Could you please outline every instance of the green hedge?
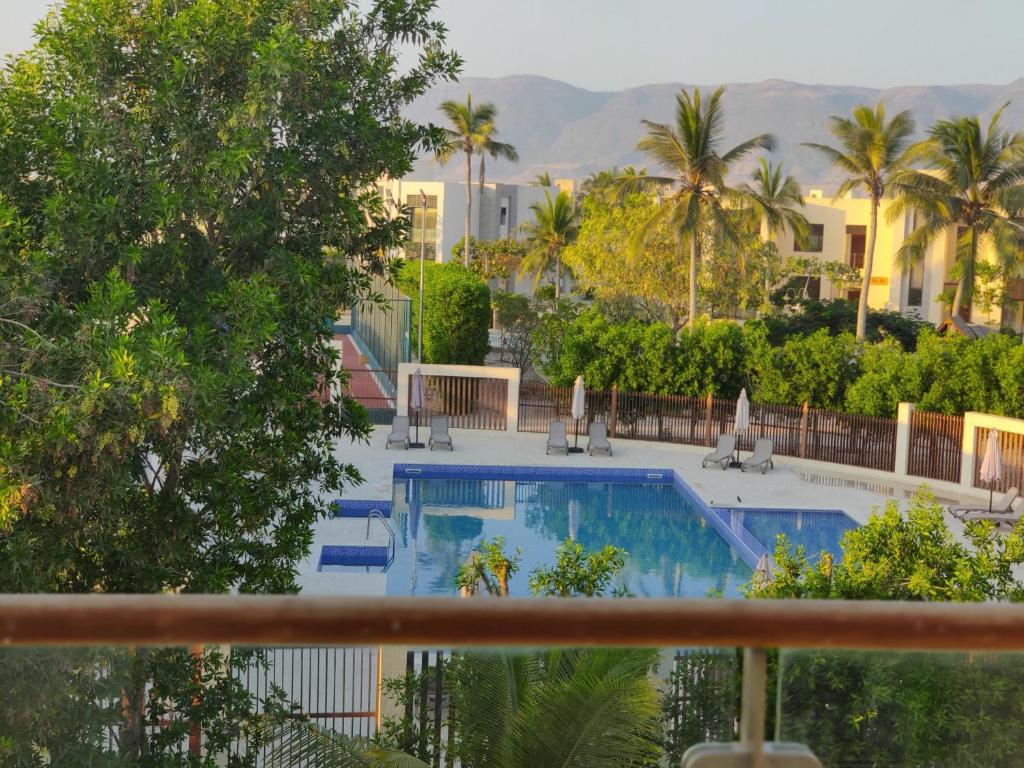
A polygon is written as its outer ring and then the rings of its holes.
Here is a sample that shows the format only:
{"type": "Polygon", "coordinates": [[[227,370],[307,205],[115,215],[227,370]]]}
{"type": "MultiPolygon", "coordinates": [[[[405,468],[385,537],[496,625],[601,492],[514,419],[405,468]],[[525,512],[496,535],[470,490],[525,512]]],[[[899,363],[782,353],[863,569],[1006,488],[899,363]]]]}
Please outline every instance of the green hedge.
{"type": "MultiPolygon", "coordinates": [[[[424,273],[423,361],[428,363],[482,365],[489,350],[488,332],[491,318],[491,300],[489,288],[470,270],[457,263],[444,264],[426,263],[424,273]]],[[[400,290],[412,299],[412,351],[417,351],[419,310],[419,262],[410,261],[402,265],[396,281],[400,290]]]]}
{"type": "Polygon", "coordinates": [[[799,405],[808,400],[811,406],[879,416],[895,416],[899,401],[916,402],[921,409],[955,414],[973,410],[1024,418],[1024,346],[1016,335],[994,334],[975,340],[958,337],[943,338],[926,328],[916,338],[916,351],[908,351],[893,337],[858,347],[851,333],[820,328],[813,333],[789,335],[773,345],[773,331],[762,322],[704,321],[682,330],[676,338],[665,323],[611,322],[593,308],[564,321],[559,333],[560,354],[541,365],[553,384],[567,386],[581,373],[589,387],[605,390],[616,384],[620,389],[704,397],[709,391],[717,397],[735,398],[743,386],[756,402],[799,405]]]}

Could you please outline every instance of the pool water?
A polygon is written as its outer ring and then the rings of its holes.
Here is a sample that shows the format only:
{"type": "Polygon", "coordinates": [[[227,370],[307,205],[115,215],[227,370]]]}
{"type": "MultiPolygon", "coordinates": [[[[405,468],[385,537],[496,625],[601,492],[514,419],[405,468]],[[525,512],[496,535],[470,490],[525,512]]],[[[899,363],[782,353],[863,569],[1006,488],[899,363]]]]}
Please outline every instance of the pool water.
{"type": "Polygon", "coordinates": [[[626,551],[626,565],[613,584],[637,596],[666,597],[740,596],[740,588],[751,578],[753,558],[775,548],[775,533],[784,532],[793,544],[805,544],[812,555],[823,548],[837,553],[840,535],[856,525],[844,514],[763,510],[700,509],[695,501],[669,482],[582,482],[539,480],[424,478],[401,477],[394,480],[391,523],[396,535],[395,558],[385,574],[387,595],[454,595],[456,572],[482,540],[504,537],[507,554],[520,550],[520,571],[510,579],[510,593],[515,596],[529,595],[528,579],[533,569],[554,565],[556,547],[569,537],[591,552],[611,543],[626,551]]]}

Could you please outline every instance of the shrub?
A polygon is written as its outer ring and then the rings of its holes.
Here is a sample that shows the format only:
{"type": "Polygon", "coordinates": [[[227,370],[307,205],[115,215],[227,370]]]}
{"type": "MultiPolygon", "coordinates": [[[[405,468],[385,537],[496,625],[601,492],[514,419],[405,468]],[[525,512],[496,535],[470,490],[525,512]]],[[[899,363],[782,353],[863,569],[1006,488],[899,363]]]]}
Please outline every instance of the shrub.
{"type": "MultiPolygon", "coordinates": [[[[491,315],[490,290],[473,272],[460,264],[441,264],[427,263],[424,273],[423,363],[482,365],[489,350],[489,331],[491,315]]],[[[412,328],[414,340],[418,332],[419,307],[418,303],[419,263],[410,261],[401,266],[397,281],[399,288],[412,298],[412,328]]]]}
{"type": "Polygon", "coordinates": [[[789,338],[781,348],[777,347],[753,361],[754,397],[757,401],[768,403],[798,405],[806,401],[813,407],[839,409],[844,405],[847,389],[860,371],[853,334],[843,333],[833,338],[826,329],[821,329],[811,335],[789,338]]]}
{"type": "MultiPolygon", "coordinates": [[[[764,319],[772,345],[780,345],[793,335],[807,335],[825,328],[833,337],[845,332],[854,333],[856,326],[856,305],[846,300],[819,301],[806,299],[796,303],[797,310],[791,314],[773,314],[764,319]]],[[[932,327],[927,323],[915,320],[891,311],[868,310],[867,340],[873,342],[893,338],[906,350],[913,351],[916,347],[918,336],[923,329],[932,327]]]]}

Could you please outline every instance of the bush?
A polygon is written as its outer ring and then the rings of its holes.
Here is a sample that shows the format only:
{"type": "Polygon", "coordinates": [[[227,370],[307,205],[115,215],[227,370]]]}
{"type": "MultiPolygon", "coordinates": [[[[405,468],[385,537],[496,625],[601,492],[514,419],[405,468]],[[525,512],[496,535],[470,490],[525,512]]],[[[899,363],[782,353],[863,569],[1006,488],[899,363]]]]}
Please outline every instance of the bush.
{"type": "Polygon", "coordinates": [[[766,403],[798,405],[806,401],[813,407],[841,409],[845,402],[847,388],[853,383],[859,372],[856,343],[853,335],[845,332],[833,338],[825,328],[810,335],[792,337],[781,347],[774,348],[768,353],[763,353],[753,362],[754,400],[766,403]]]}
{"type": "MultiPolygon", "coordinates": [[[[457,263],[443,264],[427,263],[424,273],[423,363],[482,365],[489,350],[489,331],[491,316],[491,300],[489,288],[470,270],[457,263]]],[[[409,261],[402,265],[397,278],[398,287],[412,299],[412,329],[415,348],[418,331],[419,308],[418,304],[419,262],[409,261]]]]}
{"type": "MultiPolygon", "coordinates": [[[[764,319],[769,335],[769,339],[773,345],[780,345],[793,335],[809,335],[823,328],[833,336],[855,332],[857,306],[853,303],[843,299],[824,301],[806,299],[796,303],[796,311],[791,314],[773,314],[764,319]]],[[[893,338],[906,350],[913,351],[916,347],[918,336],[923,329],[932,327],[927,323],[906,317],[896,312],[868,310],[867,340],[875,342],[893,338]]]]}

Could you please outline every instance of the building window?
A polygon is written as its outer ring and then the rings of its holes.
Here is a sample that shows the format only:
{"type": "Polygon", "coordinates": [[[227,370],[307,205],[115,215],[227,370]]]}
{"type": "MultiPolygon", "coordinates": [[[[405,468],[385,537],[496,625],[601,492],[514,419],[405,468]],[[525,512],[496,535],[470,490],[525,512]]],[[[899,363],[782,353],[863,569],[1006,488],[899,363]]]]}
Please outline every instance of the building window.
{"type": "Polygon", "coordinates": [[[799,252],[814,252],[819,253],[823,251],[823,246],[824,224],[810,224],[809,231],[802,248],[798,239],[794,237],[794,243],[793,250],[799,252]]]}
{"type": "Polygon", "coordinates": [[[405,249],[406,258],[413,259],[419,259],[422,250],[426,259],[435,260],[438,236],[437,225],[437,217],[438,197],[434,195],[426,195],[426,217],[424,221],[424,210],[422,197],[416,193],[406,197],[405,205],[409,213],[411,225],[409,235],[409,240],[405,249]]]}
{"type": "Polygon", "coordinates": [[[846,229],[848,244],[847,263],[852,267],[858,269],[863,269],[866,247],[866,226],[856,225],[858,226],[848,226],[846,229]]]}
{"type": "Polygon", "coordinates": [[[909,273],[908,281],[907,307],[918,307],[922,306],[923,298],[924,266],[923,260],[914,264],[909,273]]]}
{"type": "Polygon", "coordinates": [[[508,221],[508,210],[506,206],[502,206],[500,209],[499,225],[503,226],[507,225],[508,221]]]}

